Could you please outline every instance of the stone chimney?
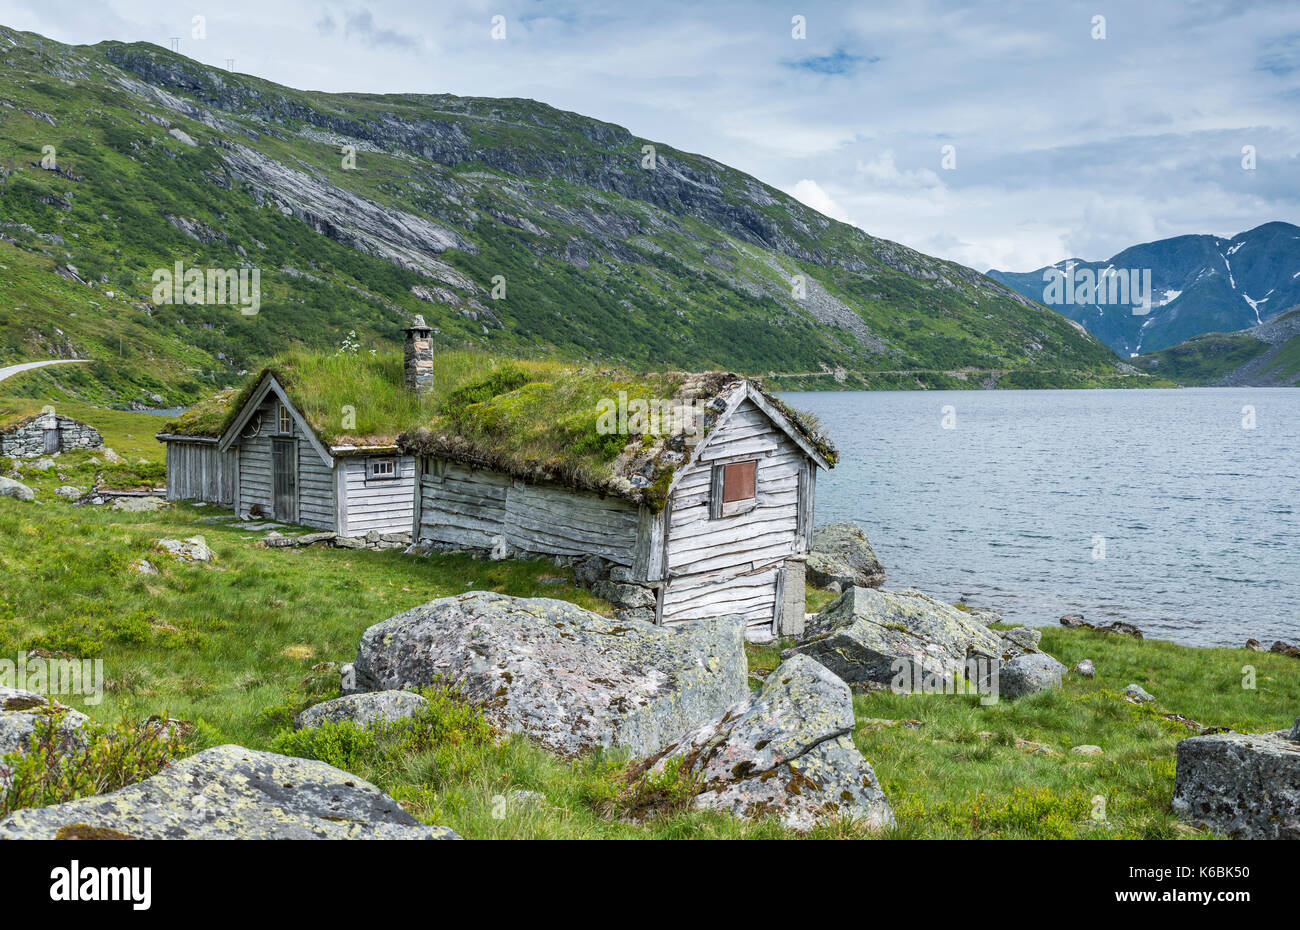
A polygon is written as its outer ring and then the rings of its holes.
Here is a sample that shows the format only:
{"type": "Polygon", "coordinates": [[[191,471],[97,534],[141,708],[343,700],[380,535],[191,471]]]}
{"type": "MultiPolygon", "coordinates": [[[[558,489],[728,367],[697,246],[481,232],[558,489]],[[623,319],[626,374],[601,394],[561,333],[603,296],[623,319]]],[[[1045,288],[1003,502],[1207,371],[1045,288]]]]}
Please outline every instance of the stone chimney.
{"type": "Polygon", "coordinates": [[[434,366],[432,345],[430,340],[431,329],[425,322],[422,315],[416,315],[409,326],[405,328],[404,363],[404,382],[407,389],[417,394],[425,392],[432,388],[434,381],[434,366]]]}

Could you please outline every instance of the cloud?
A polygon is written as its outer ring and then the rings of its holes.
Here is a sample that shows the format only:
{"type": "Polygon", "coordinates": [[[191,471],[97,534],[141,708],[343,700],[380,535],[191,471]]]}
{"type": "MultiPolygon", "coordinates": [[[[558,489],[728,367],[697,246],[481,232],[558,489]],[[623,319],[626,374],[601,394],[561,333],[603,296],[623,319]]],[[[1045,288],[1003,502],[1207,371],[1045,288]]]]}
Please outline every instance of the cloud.
{"type": "Polygon", "coordinates": [[[847,213],[822,188],[816,181],[809,179],[800,179],[787,193],[806,205],[829,217],[848,223],[853,223],[847,213]]]}
{"type": "Polygon", "coordinates": [[[828,55],[806,57],[785,62],[787,67],[824,75],[844,75],[854,72],[860,65],[880,62],[880,57],[868,57],[851,54],[841,48],[828,55]]]}
{"type": "Polygon", "coordinates": [[[942,187],[938,176],[934,171],[927,168],[919,168],[900,170],[895,161],[895,156],[893,150],[885,150],[875,157],[865,161],[859,160],[856,165],[856,174],[863,182],[879,188],[910,190],[921,190],[942,187]]]}
{"type": "MultiPolygon", "coordinates": [[[[639,137],[707,156],[751,174],[838,219],[853,218],[866,232],[976,267],[1027,270],[1071,256],[1107,257],[1145,237],[1207,232],[1224,237],[1272,220],[1300,221],[1300,126],[1295,118],[1300,89],[1300,16],[1293,3],[1148,0],[1109,13],[1106,40],[1091,38],[1091,10],[1072,4],[973,5],[954,0],[862,5],[833,0],[801,1],[807,39],[791,36],[789,9],[741,0],[664,0],[652,5],[600,0],[384,0],[225,0],[210,12],[205,42],[182,41],[182,52],[217,67],[236,56],[241,71],[300,88],[368,93],[444,93],[481,97],[525,97],[625,126],[639,137]],[[500,14],[509,24],[507,39],[490,39],[491,17],[500,14]],[[957,169],[942,170],[940,148],[947,143],[957,148],[957,169]],[[1258,169],[1241,169],[1241,148],[1257,147],[1258,169]]],[[[178,14],[173,0],[0,0],[0,22],[66,42],[149,41],[166,47],[169,35],[188,35],[189,14],[178,14]]]]}
{"type": "MultiPolygon", "coordinates": [[[[367,9],[348,12],[345,16],[344,35],[350,38],[356,37],[372,46],[408,49],[418,48],[422,43],[418,36],[403,34],[393,29],[377,27],[372,12],[367,9]]],[[[327,11],[325,15],[332,27],[332,19],[327,11]]]]}

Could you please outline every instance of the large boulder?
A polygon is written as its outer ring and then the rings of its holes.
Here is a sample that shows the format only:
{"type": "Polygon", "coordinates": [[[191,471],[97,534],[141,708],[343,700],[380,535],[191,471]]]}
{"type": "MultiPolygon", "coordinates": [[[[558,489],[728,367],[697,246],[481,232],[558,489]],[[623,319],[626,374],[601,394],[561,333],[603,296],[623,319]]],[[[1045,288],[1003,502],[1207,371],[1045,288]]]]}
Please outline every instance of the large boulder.
{"type": "Polygon", "coordinates": [[[512,597],[487,591],[430,601],[367,629],[359,645],[348,692],[409,689],[441,680],[460,682],[465,697],[482,707],[487,718],[501,730],[526,734],[557,754],[574,755],[597,747],[622,746],[638,757],[651,756],[676,737],[716,715],[747,694],[743,620],[737,616],[694,622],[676,630],[633,619],[611,620],[562,600],[512,597]]]}
{"type": "Polygon", "coordinates": [[[421,825],[394,800],[372,784],[322,762],[290,757],[228,745],[211,748],[174,764],[153,777],[114,792],[44,808],[19,810],[0,822],[0,839],[37,839],[118,837],[148,839],[454,839],[458,836],[446,827],[421,825]]]}
{"type": "Polygon", "coordinates": [[[89,719],[84,715],[36,692],[0,686],[0,756],[29,749],[32,737],[51,716],[57,718],[58,749],[65,750],[73,748],[80,743],[80,732],[89,719]]]}
{"type": "Polygon", "coordinates": [[[999,631],[998,635],[1002,643],[1003,658],[1009,660],[1019,655],[1035,653],[1039,652],[1039,645],[1042,634],[1041,630],[1022,627],[1014,627],[1007,630],[999,631]]]}
{"type": "Polygon", "coordinates": [[[692,803],[695,808],[725,811],[748,820],[774,816],[791,829],[804,831],[827,819],[851,818],[877,830],[894,824],[894,816],[870,764],[859,753],[850,736],[856,723],[849,687],[819,663],[798,654],[787,660],[766,678],[761,689],[674,743],[650,767],[660,773],[675,759],[699,778],[700,790],[692,803]]]}
{"type": "Polygon", "coordinates": [[[1282,730],[1273,733],[1259,734],[1229,733],[1191,737],[1178,743],[1176,750],[1176,772],[1172,808],[1180,818],[1219,833],[1244,839],[1300,839],[1300,742],[1290,739],[1291,732],[1282,730]]]}
{"type": "Polygon", "coordinates": [[[34,499],[34,491],[29,487],[16,480],[0,475],[0,497],[7,497],[22,501],[30,501],[34,499]]]}
{"type": "Polygon", "coordinates": [[[817,587],[829,587],[834,584],[846,589],[853,586],[878,587],[886,581],[886,575],[865,534],[857,524],[850,522],[840,522],[815,529],[811,549],[807,557],[806,565],[808,582],[817,587]]]}
{"type": "MultiPolygon", "coordinates": [[[[999,698],[1013,699],[1037,692],[1062,688],[1062,674],[1066,671],[1065,665],[1046,653],[1035,652],[1015,656],[999,666],[996,691],[999,698]]],[[[993,688],[988,687],[980,690],[992,692],[993,688]]]]}
{"type": "Polygon", "coordinates": [[[325,723],[350,722],[362,727],[410,718],[428,705],[426,699],[409,691],[392,690],[348,695],[315,705],[301,712],[295,720],[295,729],[315,727],[325,723]]]}
{"type": "Polygon", "coordinates": [[[982,668],[1001,660],[1002,644],[998,635],[956,608],[914,590],[888,592],[853,586],[810,622],[803,641],[783,654],[783,659],[800,653],[816,660],[850,684],[888,684],[901,677],[906,681],[918,681],[935,676],[948,682],[965,676],[969,669],[968,660],[979,659],[982,668]]]}

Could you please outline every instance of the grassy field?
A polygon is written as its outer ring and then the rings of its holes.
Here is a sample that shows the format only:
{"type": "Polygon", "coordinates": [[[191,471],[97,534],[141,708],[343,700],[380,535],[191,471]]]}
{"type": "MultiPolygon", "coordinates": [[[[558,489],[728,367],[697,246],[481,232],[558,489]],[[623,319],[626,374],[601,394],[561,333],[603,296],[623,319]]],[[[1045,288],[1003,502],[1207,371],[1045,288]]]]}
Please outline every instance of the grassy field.
{"type": "MultiPolygon", "coordinates": [[[[0,658],[36,649],[102,659],[107,683],[102,703],[60,698],[104,722],[168,715],[196,723],[188,750],[227,742],[325,759],[381,785],[423,820],[449,826],[468,837],[775,837],[787,834],[775,824],[743,824],[721,815],[685,812],[686,786],[673,782],[628,782],[626,761],[613,754],[563,762],[521,738],[491,739],[474,711],[443,695],[421,731],[366,734],[334,728],[294,735],[290,721],[300,709],[337,694],[338,674],[319,663],[351,661],[364,628],[432,598],[474,590],[564,598],[605,613],[609,608],[549,562],[489,562],[453,555],[424,556],[332,549],[267,549],[245,528],[203,521],[222,511],[186,505],[144,515],[68,505],[51,494],[58,477],[47,473],[26,479],[38,490],[37,503],[0,500],[0,658]],[[187,565],[155,550],[158,538],[203,535],[217,558],[208,566],[187,565]],[[132,566],[140,558],[153,562],[160,574],[142,576],[132,566]],[[540,801],[509,803],[516,790],[540,792],[540,801]],[[650,804],[661,813],[640,822],[627,815],[650,804]]],[[[858,695],[856,742],[879,774],[899,821],[894,837],[1168,837],[1201,835],[1178,824],[1170,812],[1175,744],[1189,731],[1161,714],[1177,712],[1205,724],[1258,732],[1286,727],[1300,710],[1300,668],[1294,659],[1233,649],[1195,649],[1162,642],[1052,628],[1044,632],[1043,647],[1066,664],[1090,657],[1098,667],[1095,681],[1068,676],[1064,689],[986,708],[969,696],[858,695]],[[1126,704],[1118,691],[1136,681],[1159,699],[1153,708],[1126,704]],[[1080,743],[1101,746],[1098,757],[1070,753],[1080,743]],[[1256,668],[1256,688],[1242,687],[1245,665],[1256,668]]],[[[749,648],[750,672],[779,664],[779,645],[749,648]]],[[[124,449],[140,432],[124,414],[112,436],[124,449]]],[[[830,824],[814,836],[862,836],[852,824],[830,824]]]]}

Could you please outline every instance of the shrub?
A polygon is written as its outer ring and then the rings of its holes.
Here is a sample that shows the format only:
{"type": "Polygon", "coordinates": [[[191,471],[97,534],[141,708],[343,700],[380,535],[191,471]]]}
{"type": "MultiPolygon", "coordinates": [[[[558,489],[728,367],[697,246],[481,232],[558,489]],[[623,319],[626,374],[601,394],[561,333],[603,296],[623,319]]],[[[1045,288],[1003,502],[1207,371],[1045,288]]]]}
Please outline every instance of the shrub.
{"type": "Polygon", "coordinates": [[[178,729],[145,722],[120,721],[112,725],[87,722],[75,737],[59,729],[64,711],[42,717],[27,749],[0,757],[0,783],[9,782],[9,790],[0,794],[0,818],[22,808],[43,807],[113,791],[153,776],[181,755],[184,748],[183,739],[178,729]]]}
{"type": "Polygon", "coordinates": [[[452,760],[446,753],[490,745],[495,733],[479,709],[465,701],[455,684],[437,683],[418,692],[429,703],[412,717],[392,722],[379,722],[363,728],[351,722],[330,722],[296,731],[282,731],[272,742],[272,752],[318,760],[353,773],[361,769],[388,769],[422,754],[433,752],[438,754],[436,769],[446,769],[452,760]]]}

